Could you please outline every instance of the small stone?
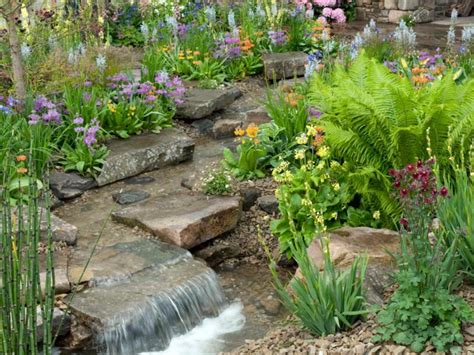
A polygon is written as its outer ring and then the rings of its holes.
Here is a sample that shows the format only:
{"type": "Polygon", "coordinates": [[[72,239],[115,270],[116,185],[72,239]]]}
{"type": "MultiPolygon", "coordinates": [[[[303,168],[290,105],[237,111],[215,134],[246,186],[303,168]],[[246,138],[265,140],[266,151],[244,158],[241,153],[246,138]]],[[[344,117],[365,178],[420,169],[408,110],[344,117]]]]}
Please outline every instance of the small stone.
{"type": "Polygon", "coordinates": [[[148,176],[135,176],[124,180],[125,184],[136,185],[143,185],[152,183],[156,181],[155,178],[148,176]]]}
{"type": "Polygon", "coordinates": [[[217,244],[215,245],[209,246],[195,252],[194,256],[205,260],[207,264],[211,267],[215,267],[223,262],[228,259],[237,257],[240,253],[238,247],[233,245],[225,245],[217,244]]]}
{"type": "Polygon", "coordinates": [[[214,123],[212,120],[208,119],[204,119],[200,120],[197,120],[192,123],[191,126],[197,129],[200,133],[205,134],[211,132],[214,125],[214,123]]]}
{"type": "Polygon", "coordinates": [[[356,354],[364,354],[365,352],[365,347],[367,347],[363,344],[359,344],[353,347],[353,352],[356,354]]]}
{"type": "Polygon", "coordinates": [[[219,119],[214,125],[212,129],[213,135],[215,139],[220,139],[232,137],[234,136],[234,132],[237,128],[242,126],[244,122],[240,119],[219,119]]]}
{"type": "Polygon", "coordinates": [[[378,345],[373,347],[369,350],[368,354],[371,355],[379,354],[382,349],[382,346],[378,345]]]}
{"type": "Polygon", "coordinates": [[[97,186],[97,184],[92,178],[84,177],[74,173],[52,172],[49,177],[49,181],[50,187],[55,196],[61,200],[66,199],[71,199],[79,196],[83,194],[84,192],[97,186]]]}
{"type": "Polygon", "coordinates": [[[150,197],[150,195],[148,192],[137,190],[132,190],[128,191],[115,193],[112,196],[114,201],[121,205],[126,205],[136,203],[144,200],[150,197]]]}
{"type": "Polygon", "coordinates": [[[260,196],[261,195],[261,191],[256,188],[250,187],[248,188],[244,188],[240,190],[240,194],[242,198],[243,202],[243,210],[245,211],[249,211],[250,209],[255,203],[260,196]]]}
{"type": "Polygon", "coordinates": [[[260,301],[260,302],[264,309],[266,314],[271,316],[275,316],[278,315],[281,309],[281,304],[279,300],[275,298],[271,297],[270,297],[260,301]]]}
{"type": "Polygon", "coordinates": [[[257,203],[258,207],[269,214],[273,215],[274,214],[278,212],[278,208],[279,206],[278,201],[275,196],[271,195],[268,195],[260,197],[257,199],[257,203]]]}

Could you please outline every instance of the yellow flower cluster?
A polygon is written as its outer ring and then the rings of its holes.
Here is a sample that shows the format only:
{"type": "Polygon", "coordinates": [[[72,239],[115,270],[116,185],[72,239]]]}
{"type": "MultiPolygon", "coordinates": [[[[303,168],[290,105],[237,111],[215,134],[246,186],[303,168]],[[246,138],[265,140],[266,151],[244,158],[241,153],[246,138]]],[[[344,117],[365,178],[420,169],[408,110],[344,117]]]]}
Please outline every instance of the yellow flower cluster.
{"type": "Polygon", "coordinates": [[[108,103],[107,105],[107,109],[108,108],[110,112],[115,113],[116,111],[116,105],[112,103],[108,103]]]}
{"type": "Polygon", "coordinates": [[[256,143],[258,143],[258,141],[256,138],[258,134],[259,130],[258,126],[256,124],[252,123],[245,129],[245,130],[241,127],[236,128],[234,131],[234,135],[238,137],[244,137],[245,135],[256,143]]]}

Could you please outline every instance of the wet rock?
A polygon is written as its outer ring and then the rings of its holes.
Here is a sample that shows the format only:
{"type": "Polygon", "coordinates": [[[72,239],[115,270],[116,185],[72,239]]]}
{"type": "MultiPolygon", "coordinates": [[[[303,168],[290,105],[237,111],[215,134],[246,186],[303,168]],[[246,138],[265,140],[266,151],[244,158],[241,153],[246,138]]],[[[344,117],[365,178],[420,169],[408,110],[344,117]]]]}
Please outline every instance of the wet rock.
{"type": "Polygon", "coordinates": [[[234,132],[236,128],[241,127],[245,124],[244,123],[242,119],[234,118],[230,118],[232,119],[221,119],[216,122],[212,130],[213,136],[216,139],[220,139],[232,137],[234,136],[234,132]]]}
{"type": "MultiPolygon", "coordinates": [[[[357,256],[367,255],[369,259],[369,265],[374,266],[379,266],[390,267],[394,266],[394,260],[386,251],[394,253],[398,251],[399,243],[399,233],[386,229],[374,229],[366,227],[344,227],[331,232],[329,236],[330,242],[329,248],[332,259],[337,267],[343,268],[351,265],[354,260],[357,256]]],[[[322,269],[324,265],[324,261],[319,240],[315,238],[308,248],[308,254],[311,259],[318,267],[322,269]]]]}
{"type": "Polygon", "coordinates": [[[118,203],[118,204],[125,205],[136,203],[144,200],[150,197],[150,195],[148,192],[137,190],[131,190],[129,191],[121,192],[113,194],[112,196],[114,201],[118,203]]]}
{"type": "Polygon", "coordinates": [[[138,136],[133,136],[126,140],[113,140],[108,145],[110,152],[100,174],[97,179],[98,186],[102,186],[108,184],[146,172],[161,168],[168,165],[177,164],[192,159],[194,148],[194,141],[186,135],[173,128],[165,129],[158,134],[146,134],[138,136]]]}
{"type": "Polygon", "coordinates": [[[249,211],[252,206],[254,206],[257,200],[261,195],[261,191],[257,188],[253,187],[247,187],[249,188],[244,188],[240,190],[240,195],[242,198],[242,203],[244,212],[245,211],[249,211]]]}
{"type": "Polygon", "coordinates": [[[155,178],[148,176],[135,176],[124,180],[125,184],[136,185],[144,185],[149,184],[155,182],[155,178]]]}
{"type": "Polygon", "coordinates": [[[226,245],[219,244],[215,245],[209,246],[195,252],[194,255],[195,256],[204,260],[205,260],[208,265],[213,268],[225,261],[225,260],[237,257],[240,253],[239,248],[234,245],[226,245]]]}
{"type": "MultiPolygon", "coordinates": [[[[69,314],[62,311],[58,308],[54,308],[53,312],[52,321],[52,331],[53,337],[57,332],[60,337],[64,336],[69,333],[71,325],[71,318],[69,314]]],[[[41,316],[41,309],[37,306],[37,342],[43,342],[44,333],[43,320],[41,316]]]]}
{"type": "Polygon", "coordinates": [[[88,345],[91,341],[93,337],[93,334],[90,328],[81,323],[78,317],[72,316],[71,329],[71,336],[67,344],[68,348],[73,349],[82,349],[88,345]]]}
{"type": "Polygon", "coordinates": [[[208,119],[204,119],[200,120],[197,120],[195,121],[190,125],[197,129],[200,133],[205,134],[211,132],[214,125],[214,123],[212,120],[208,119]]]}
{"type": "Polygon", "coordinates": [[[231,104],[241,95],[241,91],[235,87],[228,87],[230,88],[218,89],[208,89],[192,88],[186,92],[183,104],[178,105],[176,115],[176,117],[186,120],[198,120],[209,116],[214,112],[223,109],[231,104]]]}
{"type": "Polygon", "coordinates": [[[303,52],[287,52],[285,53],[269,53],[263,55],[264,69],[265,77],[269,80],[277,80],[296,77],[305,75],[305,65],[307,62],[307,54],[303,52]]]}
{"type": "Polygon", "coordinates": [[[209,197],[202,195],[175,194],[149,199],[143,203],[125,208],[112,214],[114,220],[133,226],[138,226],[150,232],[162,240],[184,248],[191,248],[231,230],[235,228],[240,218],[241,212],[241,204],[240,197],[209,197]]]}
{"type": "Polygon", "coordinates": [[[74,173],[52,172],[49,177],[49,181],[50,187],[55,196],[61,200],[65,199],[69,199],[77,197],[83,194],[84,192],[97,186],[97,184],[93,178],[84,177],[74,173]]]}
{"type": "Polygon", "coordinates": [[[278,212],[278,208],[279,206],[278,201],[274,195],[268,195],[260,197],[257,200],[257,204],[259,208],[268,213],[272,215],[278,212]]]}

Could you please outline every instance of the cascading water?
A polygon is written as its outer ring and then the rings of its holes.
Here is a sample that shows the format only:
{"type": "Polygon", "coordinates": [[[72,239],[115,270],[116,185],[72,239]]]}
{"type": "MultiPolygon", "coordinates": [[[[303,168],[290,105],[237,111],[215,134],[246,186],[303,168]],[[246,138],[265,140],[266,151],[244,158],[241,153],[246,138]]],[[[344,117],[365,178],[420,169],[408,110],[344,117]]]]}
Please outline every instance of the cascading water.
{"type": "MultiPolygon", "coordinates": [[[[173,337],[188,333],[205,318],[218,316],[227,305],[225,297],[215,274],[211,269],[204,273],[187,280],[169,291],[150,296],[146,303],[122,313],[111,319],[105,325],[104,332],[99,336],[98,340],[107,354],[135,354],[141,351],[156,351],[165,349],[170,343],[173,337]]],[[[146,277],[154,276],[159,280],[161,270],[149,270],[146,277]]],[[[138,279],[145,275],[137,275],[138,279]]]]}
{"type": "MultiPolygon", "coordinates": [[[[89,283],[89,288],[77,294],[70,302],[72,312],[80,322],[95,334],[96,347],[100,352],[115,355],[131,355],[143,352],[155,352],[164,350],[169,346],[173,338],[192,332],[195,327],[208,319],[222,319],[221,315],[228,315],[226,299],[216,274],[202,262],[195,260],[189,252],[183,249],[155,241],[142,240],[133,242],[116,244],[103,251],[97,258],[104,261],[94,264],[94,277],[89,283]]],[[[244,324],[244,318],[240,313],[240,318],[235,316],[235,329],[244,324]]]]}

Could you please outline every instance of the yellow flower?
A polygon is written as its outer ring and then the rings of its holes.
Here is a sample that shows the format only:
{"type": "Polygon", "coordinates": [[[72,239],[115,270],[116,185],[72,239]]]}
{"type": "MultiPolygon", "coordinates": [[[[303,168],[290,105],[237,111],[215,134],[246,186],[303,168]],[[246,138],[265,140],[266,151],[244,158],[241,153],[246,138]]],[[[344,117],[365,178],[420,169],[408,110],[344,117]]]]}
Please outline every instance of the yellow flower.
{"type": "Polygon", "coordinates": [[[460,69],[454,74],[453,79],[453,80],[457,80],[461,75],[462,73],[462,69],[460,69]]]}
{"type": "Polygon", "coordinates": [[[295,159],[299,160],[304,159],[305,155],[305,152],[302,148],[301,150],[297,150],[294,157],[295,157],[295,159]]]}
{"type": "Polygon", "coordinates": [[[337,183],[333,183],[332,186],[335,191],[339,191],[340,189],[340,184],[336,182],[337,183]]]}
{"type": "Polygon", "coordinates": [[[301,145],[307,144],[308,140],[308,137],[304,134],[300,135],[300,136],[296,138],[296,142],[301,145]]]}
{"type": "Polygon", "coordinates": [[[136,109],[137,108],[133,105],[131,105],[129,109],[131,110],[129,111],[135,111],[136,109]]]}
{"type": "Polygon", "coordinates": [[[373,217],[375,220],[379,220],[380,218],[380,211],[376,210],[378,211],[376,211],[373,213],[373,217]]]}
{"type": "Polygon", "coordinates": [[[109,103],[107,106],[110,112],[114,113],[116,112],[116,108],[115,104],[109,103]]]}
{"type": "Polygon", "coordinates": [[[245,133],[245,131],[240,127],[239,127],[235,129],[234,132],[235,135],[240,137],[244,135],[245,133]]]}
{"type": "Polygon", "coordinates": [[[325,168],[325,164],[324,161],[320,161],[318,165],[317,164],[316,169],[321,170],[325,168]]]}
{"type": "Polygon", "coordinates": [[[188,61],[189,60],[191,60],[195,57],[191,56],[187,56],[188,61]]]}
{"type": "Polygon", "coordinates": [[[333,219],[337,219],[338,215],[337,212],[333,212],[330,217],[333,219]]]}
{"type": "Polygon", "coordinates": [[[400,58],[402,59],[400,61],[403,68],[406,69],[408,68],[408,64],[404,58],[400,58]]]}
{"type": "Polygon", "coordinates": [[[319,148],[316,154],[320,157],[323,158],[329,156],[330,151],[328,146],[321,146],[323,147],[319,148]]]}
{"type": "Polygon", "coordinates": [[[253,123],[249,125],[246,130],[247,136],[250,138],[255,138],[257,135],[259,130],[258,126],[257,126],[253,123]]]}
{"type": "Polygon", "coordinates": [[[317,135],[317,130],[315,126],[309,125],[308,124],[307,132],[308,136],[313,136],[313,137],[317,135]]]}

